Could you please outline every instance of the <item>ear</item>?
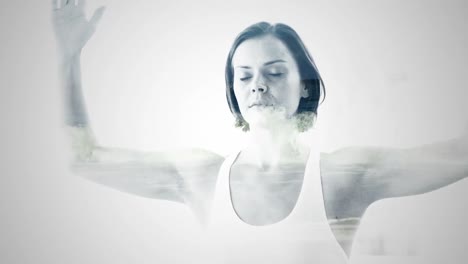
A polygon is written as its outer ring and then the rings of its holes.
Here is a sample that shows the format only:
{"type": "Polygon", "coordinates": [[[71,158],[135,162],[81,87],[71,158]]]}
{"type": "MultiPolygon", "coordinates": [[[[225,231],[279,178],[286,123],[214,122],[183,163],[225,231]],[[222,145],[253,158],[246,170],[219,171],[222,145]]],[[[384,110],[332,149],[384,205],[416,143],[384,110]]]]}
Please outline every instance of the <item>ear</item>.
{"type": "Polygon", "coordinates": [[[305,82],[301,81],[300,88],[300,92],[301,98],[308,98],[309,96],[309,92],[306,88],[305,82]]]}

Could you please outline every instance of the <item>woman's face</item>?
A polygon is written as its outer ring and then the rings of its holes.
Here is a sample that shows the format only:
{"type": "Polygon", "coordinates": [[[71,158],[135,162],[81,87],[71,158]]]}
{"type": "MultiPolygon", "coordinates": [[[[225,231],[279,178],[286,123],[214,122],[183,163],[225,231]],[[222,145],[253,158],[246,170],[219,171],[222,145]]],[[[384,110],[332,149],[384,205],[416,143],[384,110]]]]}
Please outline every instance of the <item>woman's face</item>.
{"type": "Polygon", "coordinates": [[[297,111],[300,99],[309,96],[302,81],[301,80],[297,64],[287,47],[278,39],[270,35],[247,40],[240,44],[233,57],[232,64],[234,71],[234,92],[242,115],[249,124],[261,123],[272,114],[283,119],[292,117],[297,111]]]}

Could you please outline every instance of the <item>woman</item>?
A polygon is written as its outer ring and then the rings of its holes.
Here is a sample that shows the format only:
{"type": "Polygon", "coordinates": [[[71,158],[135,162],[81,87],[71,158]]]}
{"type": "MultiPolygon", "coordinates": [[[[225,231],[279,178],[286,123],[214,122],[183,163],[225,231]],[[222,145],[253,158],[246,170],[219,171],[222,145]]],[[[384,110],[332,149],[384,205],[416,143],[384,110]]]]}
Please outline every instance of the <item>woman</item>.
{"type": "Polygon", "coordinates": [[[395,150],[376,148],[350,148],[318,156],[315,136],[310,129],[316,114],[323,85],[319,72],[299,37],[293,29],[283,24],[258,23],[244,30],[236,39],[229,54],[226,66],[226,92],[229,105],[239,126],[248,131],[250,140],[246,147],[226,159],[214,153],[194,149],[164,153],[144,154],[100,147],[94,142],[88,122],[81,93],[80,72],[80,51],[91,36],[104,10],[99,8],[88,22],[84,17],[82,0],[76,4],[62,0],[60,7],[54,6],[54,24],[62,58],[62,75],[67,104],[67,123],[72,133],[73,145],[77,155],[75,166],[76,171],[86,170],[86,176],[93,180],[124,191],[147,197],[182,202],[190,206],[202,222],[208,223],[211,240],[223,245],[216,252],[227,248],[236,254],[220,254],[224,261],[240,262],[251,261],[259,262],[266,253],[274,256],[278,263],[307,263],[318,259],[326,263],[344,263],[345,259],[342,249],[349,253],[348,241],[339,241],[341,249],[336,242],[327,220],[332,224],[338,220],[360,218],[369,205],[380,199],[428,192],[466,177],[468,170],[466,163],[466,138],[405,150],[395,150]],[[460,153],[449,151],[457,145],[460,153]],[[300,138],[313,138],[305,144],[300,138]],[[99,172],[94,175],[88,171],[99,172]]]}

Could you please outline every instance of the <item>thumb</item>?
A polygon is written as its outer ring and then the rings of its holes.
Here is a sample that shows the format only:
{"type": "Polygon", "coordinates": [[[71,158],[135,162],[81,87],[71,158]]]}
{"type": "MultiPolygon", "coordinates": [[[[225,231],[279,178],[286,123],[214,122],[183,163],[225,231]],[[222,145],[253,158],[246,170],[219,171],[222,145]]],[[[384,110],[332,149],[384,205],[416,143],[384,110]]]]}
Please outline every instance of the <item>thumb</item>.
{"type": "Polygon", "coordinates": [[[89,22],[91,24],[95,27],[100,20],[104,12],[105,8],[105,6],[102,6],[97,9],[96,9],[91,18],[89,22]]]}

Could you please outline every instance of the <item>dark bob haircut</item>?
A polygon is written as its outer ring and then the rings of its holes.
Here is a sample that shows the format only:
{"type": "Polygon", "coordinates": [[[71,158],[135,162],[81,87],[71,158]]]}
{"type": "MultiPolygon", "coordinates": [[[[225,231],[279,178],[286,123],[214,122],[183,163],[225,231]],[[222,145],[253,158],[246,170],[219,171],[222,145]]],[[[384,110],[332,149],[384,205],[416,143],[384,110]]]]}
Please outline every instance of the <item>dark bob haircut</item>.
{"type": "Polygon", "coordinates": [[[244,131],[249,131],[249,125],[241,115],[237,100],[235,96],[233,87],[234,77],[234,73],[232,65],[232,60],[238,46],[247,40],[264,36],[269,35],[273,36],[284,43],[297,63],[301,80],[304,83],[309,95],[307,98],[301,98],[299,104],[296,114],[299,120],[298,127],[300,131],[305,131],[311,127],[313,123],[313,118],[317,115],[317,111],[322,89],[325,96],[324,83],[313,60],[299,36],[292,28],[284,24],[279,23],[275,24],[271,24],[266,22],[260,22],[250,26],[241,32],[236,38],[233,43],[228,56],[225,69],[226,89],[226,95],[230,110],[235,117],[237,127],[242,127],[244,131]]]}

